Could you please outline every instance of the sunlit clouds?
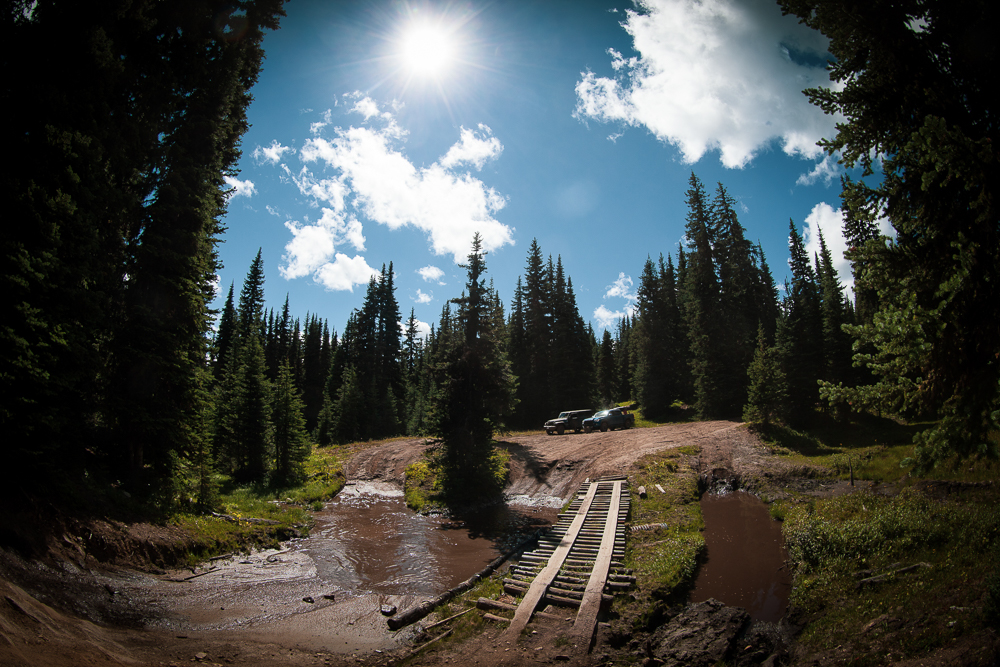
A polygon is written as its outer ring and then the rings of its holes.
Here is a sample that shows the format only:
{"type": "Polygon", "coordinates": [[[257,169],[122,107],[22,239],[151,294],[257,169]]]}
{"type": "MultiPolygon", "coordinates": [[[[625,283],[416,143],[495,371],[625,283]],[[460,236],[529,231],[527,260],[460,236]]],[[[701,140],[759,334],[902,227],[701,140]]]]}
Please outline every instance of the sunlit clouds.
{"type": "Polygon", "coordinates": [[[427,282],[433,282],[442,285],[445,283],[441,280],[444,275],[444,271],[438,267],[432,265],[428,265],[417,270],[417,273],[427,282]]]}
{"type": "Polygon", "coordinates": [[[230,188],[229,197],[234,198],[240,196],[249,197],[257,193],[256,187],[252,181],[248,179],[242,181],[234,177],[228,175],[224,177],[225,184],[230,188]]]}
{"type": "Polygon", "coordinates": [[[637,296],[632,290],[634,283],[632,278],[621,271],[616,281],[606,288],[604,299],[623,299],[625,303],[620,309],[612,310],[601,303],[592,315],[597,322],[599,329],[605,329],[610,327],[626,316],[630,317],[634,315],[637,296]]]}
{"type": "Polygon", "coordinates": [[[696,163],[707,151],[718,150],[721,162],[732,169],[742,167],[775,140],[786,154],[816,159],[820,153],[815,141],[832,134],[834,121],[808,102],[801,89],[830,85],[824,59],[827,38],[798,24],[794,18],[781,16],[780,9],[770,0],[702,0],[639,0],[641,12],[627,10],[623,28],[631,35],[637,56],[628,57],[609,49],[615,76],[608,78],[586,71],[576,85],[578,118],[643,127],[662,141],[676,146],[685,162],[696,163]]]}
{"type": "MultiPolygon", "coordinates": [[[[359,251],[365,250],[364,222],[377,222],[394,231],[410,225],[424,232],[435,255],[452,255],[457,263],[465,260],[470,237],[478,231],[488,252],[513,242],[513,230],[494,217],[506,204],[506,198],[467,171],[471,168],[478,170],[501,155],[504,147],[487,126],[481,124],[474,130],[460,128],[458,139],[435,164],[417,168],[401,150],[408,132],[399,126],[392,112],[383,110],[368,96],[356,96],[350,113],[361,117],[360,126],[335,126],[327,119],[294,153],[275,142],[266,148],[257,148],[265,161],[276,162],[272,158],[297,157],[302,166],[295,170],[285,161],[279,165],[286,178],[322,212],[318,220],[285,222],[293,238],[286,243],[281,272],[288,279],[311,275],[329,289],[350,289],[352,285],[368,281],[371,270],[360,256],[350,259],[336,251],[340,245],[349,244],[359,251]]],[[[433,266],[420,270],[425,280],[439,280],[444,273],[433,266]]]]}

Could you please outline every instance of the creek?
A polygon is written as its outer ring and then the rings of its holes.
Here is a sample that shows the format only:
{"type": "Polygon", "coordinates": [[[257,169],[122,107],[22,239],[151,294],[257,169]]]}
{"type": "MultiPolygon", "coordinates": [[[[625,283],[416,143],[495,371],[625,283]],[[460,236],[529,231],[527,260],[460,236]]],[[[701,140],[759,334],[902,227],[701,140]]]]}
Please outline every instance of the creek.
{"type": "Polygon", "coordinates": [[[463,582],[540,527],[551,525],[557,517],[557,510],[544,505],[501,504],[480,509],[460,518],[417,514],[406,507],[401,489],[390,484],[361,481],[350,483],[317,513],[309,537],[289,541],[279,550],[267,550],[216,561],[195,578],[188,572],[172,572],[159,579],[142,574],[139,581],[115,583],[132,589],[161,613],[148,627],[185,635],[224,631],[268,641],[280,636],[282,642],[312,650],[348,653],[390,649],[403,645],[415,630],[411,627],[395,633],[388,630],[382,607],[395,607],[402,612],[463,582]]]}
{"type": "Polygon", "coordinates": [[[706,545],[704,560],[700,566],[690,598],[693,603],[714,598],[728,605],[744,607],[754,620],[776,622],[785,614],[791,589],[791,576],[786,565],[787,554],[781,532],[781,525],[770,517],[767,506],[755,496],[742,490],[721,494],[705,494],[700,502],[706,528],[703,533],[706,545]]]}

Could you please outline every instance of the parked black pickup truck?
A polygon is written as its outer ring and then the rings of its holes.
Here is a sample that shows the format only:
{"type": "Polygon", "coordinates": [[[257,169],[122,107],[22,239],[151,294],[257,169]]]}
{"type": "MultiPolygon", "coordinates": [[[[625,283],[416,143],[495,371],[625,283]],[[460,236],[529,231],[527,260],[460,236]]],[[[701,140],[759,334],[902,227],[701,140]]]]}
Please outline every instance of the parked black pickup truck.
{"type": "Polygon", "coordinates": [[[603,432],[616,429],[625,429],[634,427],[635,423],[635,415],[629,412],[629,408],[623,407],[600,411],[592,417],[583,421],[583,430],[588,433],[598,429],[603,432]]]}
{"type": "Polygon", "coordinates": [[[594,414],[594,410],[575,410],[561,412],[558,417],[546,422],[544,427],[548,435],[555,433],[561,435],[567,430],[572,430],[578,433],[583,429],[583,421],[594,414]]]}

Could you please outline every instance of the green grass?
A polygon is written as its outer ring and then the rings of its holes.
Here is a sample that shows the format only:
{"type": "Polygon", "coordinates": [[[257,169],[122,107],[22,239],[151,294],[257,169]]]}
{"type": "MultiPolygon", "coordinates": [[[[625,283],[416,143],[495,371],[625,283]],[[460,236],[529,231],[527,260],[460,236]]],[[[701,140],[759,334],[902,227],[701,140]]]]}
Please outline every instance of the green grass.
{"type": "Polygon", "coordinates": [[[343,463],[348,454],[344,447],[314,448],[305,464],[306,478],[302,484],[290,487],[272,487],[259,484],[239,486],[224,478],[216,504],[216,512],[235,518],[237,522],[212,516],[179,511],[169,518],[169,523],[181,527],[191,535],[193,542],[188,559],[194,561],[233,551],[245,551],[257,547],[275,547],[281,541],[296,535],[307,534],[311,519],[308,509],[316,511],[322,509],[323,503],[337,494],[344,486],[343,463]],[[249,518],[263,519],[271,523],[250,523],[249,518]]]}
{"type": "Polygon", "coordinates": [[[988,487],[964,492],[959,499],[936,500],[908,487],[893,498],[862,492],[788,510],[783,529],[796,576],[791,600],[813,616],[799,640],[809,649],[820,653],[849,643],[851,655],[864,664],[881,664],[888,653],[896,659],[921,657],[962,637],[985,631],[991,602],[990,586],[1000,571],[996,558],[1000,544],[1000,509],[996,490],[988,487]],[[927,563],[913,571],[890,576],[884,583],[858,588],[859,579],[919,563],[927,563]],[[885,614],[887,620],[864,631],[869,624],[885,614]]]}
{"type": "MultiPolygon", "coordinates": [[[[648,623],[661,603],[673,603],[685,599],[697,570],[698,556],[705,546],[701,531],[705,526],[700,512],[697,473],[687,464],[685,453],[673,449],[640,459],[634,478],[630,480],[633,495],[630,522],[634,526],[663,524],[656,528],[631,532],[627,543],[625,565],[634,570],[637,581],[637,605],[623,596],[617,597],[615,603],[623,617],[640,626],[648,623]],[[640,485],[646,488],[646,498],[639,497],[637,490],[640,485]],[[656,487],[657,483],[665,490],[662,494],[656,487]]],[[[697,447],[691,447],[687,453],[697,453],[697,447]]]]}

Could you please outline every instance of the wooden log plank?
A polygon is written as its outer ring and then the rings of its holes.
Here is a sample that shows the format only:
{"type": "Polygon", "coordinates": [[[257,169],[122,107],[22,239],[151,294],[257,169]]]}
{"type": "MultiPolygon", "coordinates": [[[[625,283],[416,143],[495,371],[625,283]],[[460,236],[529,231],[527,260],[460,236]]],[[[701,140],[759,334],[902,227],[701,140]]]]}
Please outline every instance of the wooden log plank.
{"type": "Polygon", "coordinates": [[[597,484],[591,484],[583,501],[564,538],[553,554],[548,564],[543,568],[522,600],[513,620],[501,637],[503,639],[516,642],[522,630],[527,624],[545,593],[552,580],[558,573],[570,551],[575,534],[583,524],[590,505],[597,491],[597,484]]]}
{"type": "MultiPolygon", "coordinates": [[[[606,525],[605,535],[579,610],[571,632],[577,639],[576,644],[589,647],[596,623],[598,613],[603,602],[603,592],[612,559],[617,526],[615,521],[609,521],[606,525]]],[[[608,516],[617,516],[623,482],[615,481],[612,496],[612,508],[608,516]]]]}

